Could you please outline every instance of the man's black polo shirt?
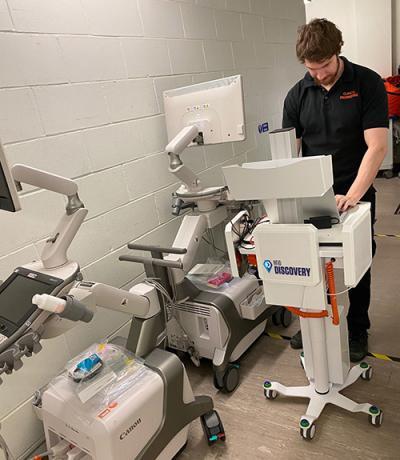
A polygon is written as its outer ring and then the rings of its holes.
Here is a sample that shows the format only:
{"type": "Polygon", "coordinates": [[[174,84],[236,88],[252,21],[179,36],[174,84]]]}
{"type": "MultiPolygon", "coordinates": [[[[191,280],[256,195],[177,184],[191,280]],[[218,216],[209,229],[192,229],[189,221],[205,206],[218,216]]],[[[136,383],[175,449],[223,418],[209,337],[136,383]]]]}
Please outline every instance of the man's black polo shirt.
{"type": "Polygon", "coordinates": [[[364,130],[371,128],[388,127],[388,114],[387,97],[384,85],[379,75],[370,69],[350,62],[346,58],[341,57],[344,63],[344,69],[342,75],[329,91],[316,84],[309,73],[290,90],[284,102],[283,121],[283,128],[295,127],[296,131],[296,138],[302,138],[302,156],[310,156],[328,154],[332,154],[335,193],[346,194],[357,174],[360,165],[367,148],[364,138],[364,130]]]}

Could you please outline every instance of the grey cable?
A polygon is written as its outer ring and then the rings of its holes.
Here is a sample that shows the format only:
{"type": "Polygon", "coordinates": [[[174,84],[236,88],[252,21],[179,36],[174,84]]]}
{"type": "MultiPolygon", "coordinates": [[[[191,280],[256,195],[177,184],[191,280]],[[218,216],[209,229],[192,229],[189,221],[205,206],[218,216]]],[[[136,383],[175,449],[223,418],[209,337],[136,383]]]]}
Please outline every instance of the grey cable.
{"type": "Polygon", "coordinates": [[[160,278],[146,278],[144,281],[145,283],[150,285],[160,292],[163,297],[168,300],[168,303],[165,303],[164,315],[166,324],[173,316],[187,337],[191,337],[190,336],[180,322],[179,322],[174,313],[174,306],[176,298],[176,294],[173,285],[173,291],[174,293],[172,298],[164,287],[157,280],[160,278]],[[168,313],[167,308],[169,308],[170,317],[168,317],[168,313]]]}

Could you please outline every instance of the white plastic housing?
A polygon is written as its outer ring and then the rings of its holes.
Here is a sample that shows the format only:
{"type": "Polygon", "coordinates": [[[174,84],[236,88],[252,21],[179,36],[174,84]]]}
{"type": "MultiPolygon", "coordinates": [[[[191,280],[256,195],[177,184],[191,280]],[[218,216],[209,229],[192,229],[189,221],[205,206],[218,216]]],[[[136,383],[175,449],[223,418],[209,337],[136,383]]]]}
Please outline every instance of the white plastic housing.
{"type": "Polygon", "coordinates": [[[163,407],[164,385],[162,379],[156,372],[147,369],[139,378],[141,383],[136,384],[118,403],[117,407],[110,409],[105,401],[104,407],[99,407],[97,413],[90,415],[84,405],[80,403],[74,391],[76,384],[60,379],[55,385],[51,385],[43,394],[42,409],[42,414],[47,445],[49,449],[62,438],[66,439],[89,454],[93,459],[100,460],[118,459],[122,460],[135,458],[157,430],[161,423],[163,415],[163,407]]]}
{"type": "Polygon", "coordinates": [[[232,198],[238,200],[257,200],[280,199],[288,199],[323,196],[332,186],[333,182],[332,167],[332,161],[330,156],[316,156],[312,157],[275,160],[257,162],[228,166],[222,168],[232,198]]]}
{"type": "Polygon", "coordinates": [[[342,224],[342,231],[343,251],[344,257],[343,261],[344,265],[344,282],[346,286],[352,287],[357,285],[359,281],[371,265],[372,260],[371,231],[370,203],[362,203],[348,212],[342,224]]]}
{"type": "Polygon", "coordinates": [[[68,196],[72,196],[76,194],[78,190],[78,186],[73,180],[21,164],[17,164],[12,167],[12,174],[15,180],[24,183],[32,185],[36,187],[62,194],[68,196]]]}
{"type": "Polygon", "coordinates": [[[257,226],[253,233],[254,237],[259,274],[263,282],[266,304],[298,307],[320,311],[327,308],[325,285],[320,260],[317,229],[311,225],[303,224],[273,224],[257,226]]]}
{"type": "Polygon", "coordinates": [[[85,281],[78,284],[71,290],[70,294],[80,299],[85,299],[84,303],[92,302],[99,307],[132,315],[139,318],[147,318],[158,312],[160,307],[157,295],[155,295],[155,288],[145,285],[141,291],[139,287],[132,288],[129,292],[124,290],[100,283],[94,283],[85,281]]]}
{"type": "Polygon", "coordinates": [[[172,246],[178,248],[187,248],[187,252],[183,255],[177,254],[169,254],[164,257],[164,259],[172,261],[181,261],[183,265],[183,269],[171,269],[171,273],[175,284],[179,284],[183,282],[185,276],[193,266],[199,245],[207,227],[207,221],[204,215],[195,216],[191,215],[185,215],[181,224],[172,246]]]}
{"type": "Polygon", "coordinates": [[[253,232],[260,277],[265,281],[288,285],[314,286],[321,282],[321,278],[319,268],[320,263],[319,258],[318,231],[312,224],[275,224],[273,225],[263,225],[257,226],[253,232]]]}
{"type": "Polygon", "coordinates": [[[70,215],[64,214],[53,233],[54,237],[50,237],[47,241],[42,252],[41,257],[44,266],[49,269],[61,266],[68,262],[67,252],[73,240],[87,215],[88,210],[82,207],[70,215]]]}

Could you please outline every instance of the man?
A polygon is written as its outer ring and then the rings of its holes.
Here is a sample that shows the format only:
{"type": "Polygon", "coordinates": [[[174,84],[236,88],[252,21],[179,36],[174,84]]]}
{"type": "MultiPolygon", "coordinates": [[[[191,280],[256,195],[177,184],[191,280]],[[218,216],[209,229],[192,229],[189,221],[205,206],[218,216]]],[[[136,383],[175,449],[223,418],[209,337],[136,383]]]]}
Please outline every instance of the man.
{"type": "MultiPolygon", "coordinates": [[[[338,210],[343,212],[356,205],[358,201],[367,201],[371,203],[371,215],[372,235],[375,216],[375,190],[372,185],[387,150],[388,124],[387,96],[380,76],[372,70],[350,62],[340,54],[343,43],[341,31],[331,22],[325,19],[315,19],[300,28],[296,46],[296,53],[300,62],[304,64],[308,71],[304,77],[289,92],[284,102],[283,121],[283,128],[295,127],[298,149],[305,156],[328,154],[332,155],[335,193],[338,210]]],[[[368,336],[367,331],[370,327],[368,312],[370,300],[371,273],[369,269],[357,286],[349,291],[350,306],[348,316],[350,358],[353,363],[364,358],[368,351],[368,336]]],[[[303,348],[300,330],[291,340],[292,348],[303,348]]],[[[372,237],[372,250],[374,255],[376,246],[372,237]]]]}

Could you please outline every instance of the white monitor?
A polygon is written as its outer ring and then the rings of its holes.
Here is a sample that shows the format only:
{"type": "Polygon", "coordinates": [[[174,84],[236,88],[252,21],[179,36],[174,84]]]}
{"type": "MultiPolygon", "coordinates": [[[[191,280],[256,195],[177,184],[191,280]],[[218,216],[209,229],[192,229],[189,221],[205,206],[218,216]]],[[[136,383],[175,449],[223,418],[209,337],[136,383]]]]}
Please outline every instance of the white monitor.
{"type": "Polygon", "coordinates": [[[164,102],[167,130],[169,142],[175,138],[184,128],[195,125],[198,129],[201,139],[200,144],[213,144],[225,142],[240,141],[245,140],[244,116],[242,79],[240,75],[220,79],[166,91],[164,93],[164,102]]]}
{"type": "Polygon", "coordinates": [[[0,210],[3,210],[11,212],[15,212],[20,211],[21,207],[18,195],[15,184],[4,153],[1,143],[0,144],[0,210]]]}

